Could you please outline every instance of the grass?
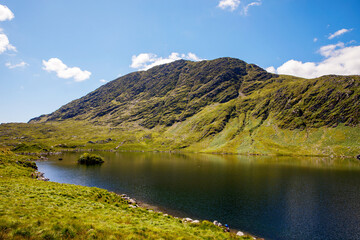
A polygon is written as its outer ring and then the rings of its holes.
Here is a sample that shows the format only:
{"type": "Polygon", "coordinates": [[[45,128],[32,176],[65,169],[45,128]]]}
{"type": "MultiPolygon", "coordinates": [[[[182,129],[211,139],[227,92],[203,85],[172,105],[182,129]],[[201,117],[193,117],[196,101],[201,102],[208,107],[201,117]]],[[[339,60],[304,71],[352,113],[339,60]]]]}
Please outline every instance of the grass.
{"type": "Polygon", "coordinates": [[[203,221],[198,224],[192,224],[184,223],[179,219],[159,213],[149,211],[143,208],[133,208],[123,199],[118,195],[103,189],[40,181],[32,177],[35,170],[20,163],[19,160],[26,161],[26,157],[17,155],[3,148],[0,152],[0,239],[249,239],[249,236],[238,238],[234,234],[226,233],[220,228],[207,221],[203,221]]]}
{"type": "Polygon", "coordinates": [[[98,126],[82,121],[69,121],[47,123],[25,124],[0,124],[0,146],[9,148],[18,153],[27,152],[34,152],[39,154],[40,152],[108,150],[115,151],[173,151],[219,153],[254,154],[269,155],[320,156],[354,157],[360,154],[360,128],[348,126],[341,124],[335,127],[329,127],[325,126],[317,128],[295,129],[282,128],[277,125],[276,116],[269,115],[265,121],[250,114],[241,114],[237,116],[231,116],[231,110],[235,101],[226,103],[210,105],[195,115],[182,122],[169,127],[163,127],[159,126],[150,130],[145,128],[124,128],[108,126],[98,126]]]}

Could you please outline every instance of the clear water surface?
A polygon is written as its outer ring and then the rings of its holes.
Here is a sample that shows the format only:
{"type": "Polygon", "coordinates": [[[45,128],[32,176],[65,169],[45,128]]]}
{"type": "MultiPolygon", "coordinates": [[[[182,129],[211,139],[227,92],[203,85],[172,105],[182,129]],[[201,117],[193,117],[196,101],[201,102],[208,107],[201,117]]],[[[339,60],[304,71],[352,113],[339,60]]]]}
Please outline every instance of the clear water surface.
{"type": "Polygon", "coordinates": [[[153,153],[122,153],[100,152],[106,162],[100,166],[84,166],[76,164],[80,153],[68,153],[58,156],[52,156],[49,161],[38,162],[39,171],[43,172],[51,181],[98,187],[119,193],[125,193],[138,200],[149,204],[159,206],[171,213],[196,219],[218,220],[224,224],[228,223],[231,228],[239,229],[267,239],[360,239],[360,161],[339,159],[272,157],[226,155],[153,153]],[[63,160],[59,161],[60,156],[63,160]]]}

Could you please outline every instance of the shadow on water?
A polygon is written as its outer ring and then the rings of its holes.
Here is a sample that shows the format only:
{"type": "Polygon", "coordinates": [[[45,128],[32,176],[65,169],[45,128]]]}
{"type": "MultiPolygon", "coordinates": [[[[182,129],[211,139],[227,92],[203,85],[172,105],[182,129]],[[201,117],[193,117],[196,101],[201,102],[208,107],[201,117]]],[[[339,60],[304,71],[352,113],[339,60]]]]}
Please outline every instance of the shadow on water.
{"type": "Polygon", "coordinates": [[[119,193],[125,193],[148,204],[160,206],[170,212],[193,218],[215,220],[230,224],[231,228],[242,229],[259,236],[270,239],[360,239],[360,170],[360,162],[356,160],[333,158],[305,158],[196,154],[146,153],[119,153],[101,152],[106,161],[100,166],[83,166],[77,164],[79,153],[64,153],[60,162],[57,156],[46,162],[38,162],[39,168],[52,181],[104,188],[119,193]]]}

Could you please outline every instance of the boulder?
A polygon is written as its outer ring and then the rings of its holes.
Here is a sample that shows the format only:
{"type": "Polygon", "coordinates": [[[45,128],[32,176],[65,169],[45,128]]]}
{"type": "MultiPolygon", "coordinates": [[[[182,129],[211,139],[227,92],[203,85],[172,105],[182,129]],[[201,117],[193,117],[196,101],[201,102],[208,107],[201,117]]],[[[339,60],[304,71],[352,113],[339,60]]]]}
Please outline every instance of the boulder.
{"type": "Polygon", "coordinates": [[[200,221],[198,220],[193,220],[192,223],[200,223],[200,221]]]}
{"type": "Polygon", "coordinates": [[[240,231],[238,231],[236,235],[237,236],[244,236],[244,233],[240,231]]]}
{"type": "Polygon", "coordinates": [[[360,155],[357,155],[356,159],[357,158],[359,161],[360,159],[360,155]]]}
{"type": "Polygon", "coordinates": [[[223,225],[221,223],[215,220],[213,223],[216,227],[217,226],[221,227],[223,225]]]}

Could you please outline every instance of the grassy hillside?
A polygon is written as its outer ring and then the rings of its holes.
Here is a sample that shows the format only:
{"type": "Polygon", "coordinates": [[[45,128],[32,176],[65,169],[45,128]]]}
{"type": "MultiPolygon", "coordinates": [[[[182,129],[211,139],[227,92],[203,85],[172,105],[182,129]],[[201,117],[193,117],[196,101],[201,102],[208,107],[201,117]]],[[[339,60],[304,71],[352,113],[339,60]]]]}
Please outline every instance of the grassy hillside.
{"type": "Polygon", "coordinates": [[[222,58],[210,61],[192,62],[182,60],[155,67],[147,71],[132,73],[111,82],[81,98],[73,101],[51,114],[32,119],[29,124],[1,124],[0,129],[0,145],[13,147],[18,151],[54,151],[64,149],[97,149],[159,151],[175,150],[179,151],[254,154],[287,155],[297,155],[356,156],[360,153],[360,76],[325,76],[314,79],[305,79],[289,76],[271,74],[253,64],[248,64],[238,59],[222,58]]]}
{"type": "Polygon", "coordinates": [[[175,124],[170,127],[157,127],[151,130],[144,128],[130,131],[126,129],[107,126],[95,126],[85,122],[75,121],[69,121],[49,123],[27,124],[0,124],[1,129],[0,144],[17,152],[42,152],[71,151],[82,149],[125,151],[175,151],[221,153],[256,154],[273,155],[296,155],[347,156],[354,157],[360,153],[360,129],[340,124],[336,127],[326,127],[303,129],[284,129],[276,125],[274,118],[270,117],[264,121],[244,114],[232,118],[222,127],[223,119],[227,112],[229,103],[222,105],[213,105],[205,108],[201,112],[181,123],[175,124]]]}
{"type": "MultiPolygon", "coordinates": [[[[120,196],[102,189],[40,181],[31,177],[35,170],[31,168],[25,158],[14,154],[6,150],[0,150],[0,239],[237,239],[234,234],[226,233],[220,228],[207,221],[203,221],[197,224],[193,223],[184,223],[180,220],[160,213],[152,212],[142,208],[133,208],[120,196]]],[[[238,239],[251,239],[249,237],[237,238],[238,239]]]]}
{"type": "Polygon", "coordinates": [[[30,122],[59,121],[69,119],[84,120],[101,125],[108,124],[115,126],[130,122],[148,128],[152,128],[158,125],[170,126],[176,122],[182,121],[193,115],[206,106],[213,103],[224,103],[239,96],[240,88],[244,88],[245,92],[251,92],[248,81],[264,81],[272,77],[273,75],[254,65],[250,65],[238,59],[226,58],[222,58],[211,61],[192,62],[181,60],[168,64],[157,66],[147,71],[132,73],[110,82],[96,90],[81,98],[73,101],[51,114],[35,118],[30,122]]]}

